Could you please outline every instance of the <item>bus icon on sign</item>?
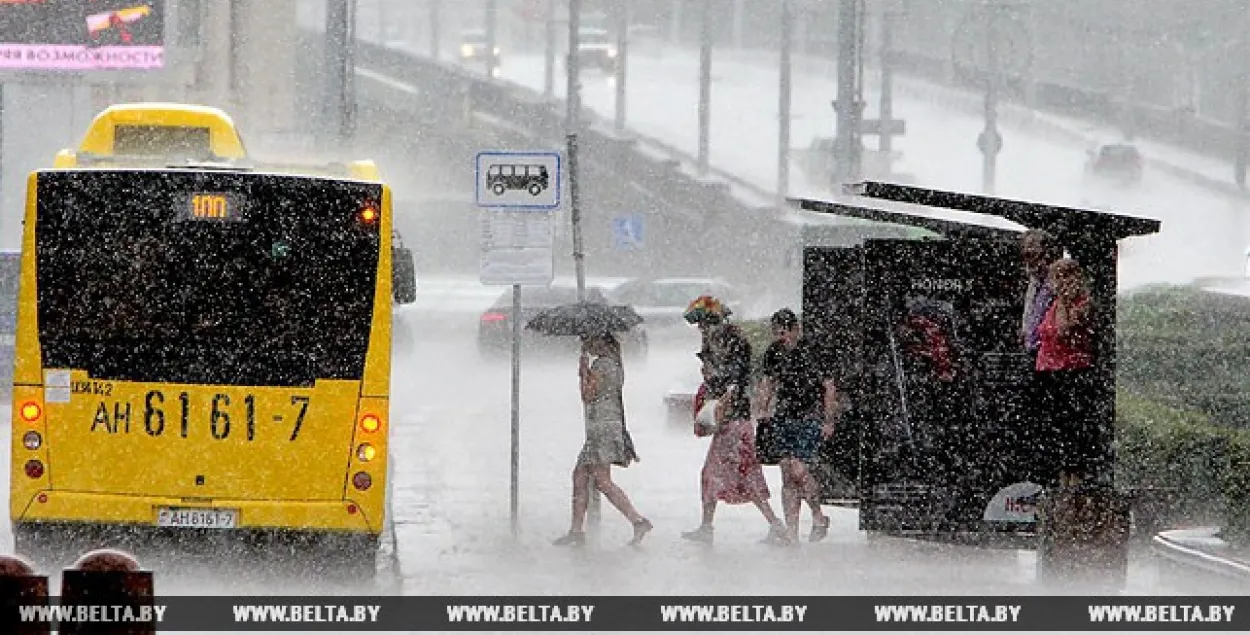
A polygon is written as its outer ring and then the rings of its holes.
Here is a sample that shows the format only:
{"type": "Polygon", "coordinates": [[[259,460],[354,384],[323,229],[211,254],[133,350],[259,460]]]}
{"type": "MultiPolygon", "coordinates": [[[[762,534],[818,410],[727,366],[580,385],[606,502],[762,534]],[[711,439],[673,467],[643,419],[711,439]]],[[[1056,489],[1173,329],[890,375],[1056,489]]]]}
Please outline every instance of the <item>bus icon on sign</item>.
{"type": "Polygon", "coordinates": [[[509,191],[526,191],[532,196],[537,197],[550,187],[550,177],[547,166],[538,164],[494,164],[489,166],[486,176],[487,188],[496,196],[502,196],[509,191]]]}
{"type": "Polygon", "coordinates": [[[475,183],[475,201],[478,208],[491,209],[541,210],[550,211],[560,207],[562,180],[561,158],[558,152],[483,151],[477,154],[474,177],[475,183]]]}

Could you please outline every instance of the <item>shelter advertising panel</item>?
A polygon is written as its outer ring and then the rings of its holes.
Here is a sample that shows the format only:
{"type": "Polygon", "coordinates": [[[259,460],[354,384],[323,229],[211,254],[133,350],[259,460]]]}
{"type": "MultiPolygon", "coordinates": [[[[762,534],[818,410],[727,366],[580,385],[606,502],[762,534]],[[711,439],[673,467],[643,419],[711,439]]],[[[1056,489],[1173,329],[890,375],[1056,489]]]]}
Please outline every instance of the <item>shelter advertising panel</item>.
{"type": "Polygon", "coordinates": [[[869,499],[868,521],[903,530],[937,526],[957,531],[978,529],[985,521],[1029,525],[1035,520],[1031,500],[1015,501],[1023,513],[989,513],[990,502],[1004,487],[1028,487],[1029,468],[1022,434],[1028,427],[1021,411],[1030,370],[1018,336],[1024,286],[1015,243],[1001,241],[882,242],[868,245],[866,253],[869,276],[880,284],[870,298],[880,322],[874,325],[879,383],[876,392],[885,399],[866,451],[869,499]]]}
{"type": "Polygon", "coordinates": [[[0,70],[42,70],[67,71],[160,69],[164,67],[165,37],[165,0],[0,0],[0,70]]]}

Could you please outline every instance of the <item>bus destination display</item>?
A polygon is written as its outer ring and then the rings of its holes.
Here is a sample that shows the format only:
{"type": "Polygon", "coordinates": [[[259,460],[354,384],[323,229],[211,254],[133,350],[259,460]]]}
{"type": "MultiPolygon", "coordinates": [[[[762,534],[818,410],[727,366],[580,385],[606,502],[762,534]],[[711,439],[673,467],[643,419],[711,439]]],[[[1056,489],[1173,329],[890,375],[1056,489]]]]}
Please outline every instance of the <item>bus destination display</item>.
{"type": "Polygon", "coordinates": [[[243,216],[240,198],[235,193],[215,192],[192,192],[185,197],[182,216],[184,220],[199,221],[236,222],[245,220],[243,216]]]}

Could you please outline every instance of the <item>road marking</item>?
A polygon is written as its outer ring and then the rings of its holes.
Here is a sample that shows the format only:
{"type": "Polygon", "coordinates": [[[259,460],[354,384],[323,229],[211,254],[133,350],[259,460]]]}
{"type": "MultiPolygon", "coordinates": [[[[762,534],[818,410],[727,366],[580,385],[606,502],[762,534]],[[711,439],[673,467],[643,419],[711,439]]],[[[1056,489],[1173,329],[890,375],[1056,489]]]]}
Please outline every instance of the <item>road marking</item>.
{"type": "Polygon", "coordinates": [[[362,68],[356,68],[356,74],[384,84],[401,91],[415,95],[420,94],[420,90],[416,86],[393,78],[373,70],[362,68]]]}

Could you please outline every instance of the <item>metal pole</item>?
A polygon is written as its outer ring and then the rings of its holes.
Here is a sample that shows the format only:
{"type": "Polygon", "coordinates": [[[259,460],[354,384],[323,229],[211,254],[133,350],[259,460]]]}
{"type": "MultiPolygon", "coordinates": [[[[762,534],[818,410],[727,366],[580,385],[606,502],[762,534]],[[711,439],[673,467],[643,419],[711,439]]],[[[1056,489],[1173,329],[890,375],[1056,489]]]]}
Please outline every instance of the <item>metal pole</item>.
{"type": "Polygon", "coordinates": [[[857,79],[859,51],[859,0],[841,0],[839,7],[839,25],[838,40],[839,46],[837,100],[834,105],[837,115],[837,126],[835,142],[836,162],[835,180],[839,183],[851,182],[858,178],[860,145],[859,139],[860,113],[861,104],[857,100],[857,79]]]}
{"type": "Polygon", "coordinates": [[[997,141],[999,134],[997,121],[998,115],[999,68],[997,54],[998,3],[994,0],[987,0],[986,42],[987,64],[986,88],[984,108],[985,128],[983,134],[985,139],[982,144],[983,162],[983,190],[985,194],[993,194],[996,187],[996,160],[999,149],[997,141]]]}
{"type": "Polygon", "coordinates": [[[521,301],[521,285],[513,285],[512,296],[512,370],[511,393],[511,495],[510,504],[511,528],[514,538],[519,534],[519,469],[520,447],[519,443],[520,425],[520,378],[521,366],[520,362],[521,350],[520,344],[521,336],[520,318],[522,314],[521,301]]]}
{"type": "Polygon", "coordinates": [[[441,6],[442,0],[428,0],[429,4],[430,38],[430,49],[429,54],[431,58],[437,61],[440,57],[440,50],[441,44],[440,40],[441,32],[441,6]]]}
{"type": "Polygon", "coordinates": [[[330,133],[329,143],[336,144],[343,142],[346,115],[345,86],[347,79],[347,55],[349,31],[348,26],[348,0],[326,0],[325,49],[326,82],[325,91],[325,105],[326,128],[330,133]]]}
{"type": "MultiPolygon", "coordinates": [[[[1247,165],[1250,161],[1250,111],[1250,96],[1247,92],[1250,87],[1250,59],[1246,58],[1250,50],[1250,34],[1243,28],[1240,35],[1239,60],[1240,72],[1234,88],[1235,123],[1237,131],[1234,162],[1234,180],[1240,189],[1245,190],[1247,186],[1247,165]]],[[[1248,16],[1243,24],[1250,21],[1248,16]]]]}
{"type": "MultiPolygon", "coordinates": [[[[568,82],[566,95],[567,115],[567,152],[570,213],[578,302],[585,302],[585,271],[583,241],[581,227],[580,189],[579,184],[578,133],[580,129],[580,58],[578,54],[580,39],[581,6],[582,0],[569,0],[568,31],[568,48],[566,65],[568,82]]],[[[588,519],[591,525],[597,525],[601,517],[601,502],[593,476],[589,480],[589,499],[588,519]]]]}
{"type": "Polygon", "coordinates": [[[701,7],[700,68],[698,118],[699,135],[698,146],[698,176],[706,176],[709,169],[710,139],[711,82],[712,49],[713,43],[712,18],[712,0],[702,0],[701,7]]]}
{"type": "Polygon", "coordinates": [[[547,0],[546,39],[544,61],[544,95],[548,100],[554,97],[556,51],[557,43],[557,0],[547,0]]]}
{"type": "Polygon", "coordinates": [[[669,33],[669,43],[674,46],[680,45],[682,39],[683,17],[683,8],[684,0],[672,0],[669,33]]]}
{"type": "Polygon", "coordinates": [[[624,2],[615,4],[616,39],[617,55],[615,67],[615,131],[618,136],[623,134],[625,130],[627,98],[626,85],[628,49],[629,5],[624,2]]]}
{"type": "Polygon", "coordinates": [[[885,7],[882,14],[880,51],[881,81],[879,109],[879,118],[882,128],[878,137],[879,143],[878,150],[888,158],[888,154],[892,151],[892,135],[890,129],[890,125],[893,120],[892,111],[892,48],[893,22],[894,16],[889,7],[885,7]]]}
{"type": "Polygon", "coordinates": [[[493,76],[496,63],[496,56],[495,52],[498,48],[497,37],[497,0],[486,0],[485,13],[485,30],[486,48],[484,59],[486,66],[486,72],[487,76],[493,76]]]}
{"type": "Polygon", "coordinates": [[[581,229],[581,221],[578,150],[578,135],[580,127],[580,62],[578,54],[581,10],[581,0],[569,0],[567,69],[566,122],[568,189],[570,200],[570,212],[577,291],[579,303],[585,299],[585,283],[584,258],[581,229]]]}
{"type": "Polygon", "coordinates": [[[375,0],[376,4],[376,20],[378,37],[377,44],[385,46],[387,41],[387,26],[385,6],[387,0],[375,0]]]}
{"type": "Polygon", "coordinates": [[[357,42],[357,25],[358,5],[357,0],[347,0],[346,23],[346,41],[344,81],[343,85],[345,110],[343,139],[345,143],[353,143],[357,124],[356,113],[355,65],[357,42]]]}
{"type": "Polygon", "coordinates": [[[792,111],[792,58],[794,19],[792,0],[781,0],[781,42],[780,65],[779,109],[777,207],[784,208],[790,179],[790,158],[792,111]]]}
{"type": "Polygon", "coordinates": [[[745,11],[744,0],[734,0],[732,11],[732,36],[735,49],[742,49],[744,45],[744,29],[745,11]]]}

